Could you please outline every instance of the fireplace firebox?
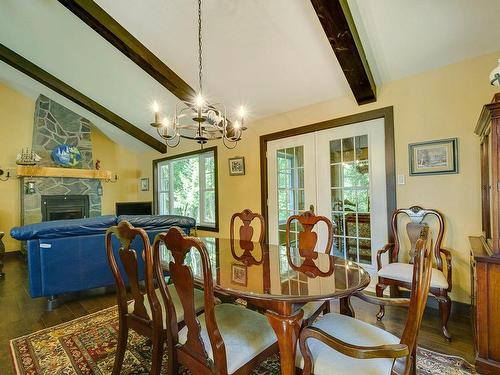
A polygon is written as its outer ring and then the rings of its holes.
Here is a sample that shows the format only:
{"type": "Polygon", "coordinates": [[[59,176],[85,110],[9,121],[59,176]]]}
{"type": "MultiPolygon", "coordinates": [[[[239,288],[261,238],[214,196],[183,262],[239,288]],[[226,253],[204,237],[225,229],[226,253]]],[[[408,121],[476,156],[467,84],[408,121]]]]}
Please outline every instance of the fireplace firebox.
{"type": "Polygon", "coordinates": [[[41,195],[42,204],[41,208],[42,212],[42,221],[73,219],[85,218],[89,217],[89,195],[41,195]]]}

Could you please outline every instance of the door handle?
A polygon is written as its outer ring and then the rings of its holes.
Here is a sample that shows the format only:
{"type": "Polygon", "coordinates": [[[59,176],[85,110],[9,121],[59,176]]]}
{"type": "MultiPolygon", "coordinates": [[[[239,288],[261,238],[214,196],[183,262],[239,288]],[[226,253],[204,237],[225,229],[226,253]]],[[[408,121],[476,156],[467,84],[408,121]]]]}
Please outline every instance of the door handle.
{"type": "Polygon", "coordinates": [[[314,214],[315,212],[315,208],[313,204],[312,203],[309,207],[309,211],[314,214]]]}

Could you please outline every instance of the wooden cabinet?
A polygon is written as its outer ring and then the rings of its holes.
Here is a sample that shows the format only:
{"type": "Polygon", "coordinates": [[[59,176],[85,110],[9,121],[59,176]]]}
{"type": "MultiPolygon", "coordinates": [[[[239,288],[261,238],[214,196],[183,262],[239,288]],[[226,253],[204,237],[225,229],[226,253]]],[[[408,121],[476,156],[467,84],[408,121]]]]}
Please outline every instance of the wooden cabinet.
{"type": "Polygon", "coordinates": [[[500,148],[500,93],[494,96],[492,103],[485,105],[481,113],[475,132],[481,139],[481,188],[482,210],[482,236],[476,237],[470,237],[471,251],[470,263],[471,267],[471,302],[474,339],[476,354],[476,370],[482,374],[500,374],[500,174],[500,148]]]}

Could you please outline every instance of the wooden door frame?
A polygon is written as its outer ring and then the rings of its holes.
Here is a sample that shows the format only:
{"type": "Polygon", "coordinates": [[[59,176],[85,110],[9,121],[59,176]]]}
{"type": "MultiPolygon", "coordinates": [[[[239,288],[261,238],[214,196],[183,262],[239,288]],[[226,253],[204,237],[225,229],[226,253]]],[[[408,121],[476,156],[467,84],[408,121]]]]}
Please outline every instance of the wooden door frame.
{"type": "MultiPolygon", "coordinates": [[[[281,139],[334,128],[371,120],[384,118],[385,152],[386,184],[387,207],[388,241],[392,243],[393,237],[391,226],[391,221],[392,213],[397,209],[396,190],[395,149],[394,126],[394,119],[393,106],[373,110],[321,122],[281,131],[260,136],[260,160],[261,182],[261,211],[268,225],[269,221],[268,203],[268,183],[267,154],[268,142],[281,139]]],[[[266,224],[266,238],[269,238],[269,228],[266,224]]]]}

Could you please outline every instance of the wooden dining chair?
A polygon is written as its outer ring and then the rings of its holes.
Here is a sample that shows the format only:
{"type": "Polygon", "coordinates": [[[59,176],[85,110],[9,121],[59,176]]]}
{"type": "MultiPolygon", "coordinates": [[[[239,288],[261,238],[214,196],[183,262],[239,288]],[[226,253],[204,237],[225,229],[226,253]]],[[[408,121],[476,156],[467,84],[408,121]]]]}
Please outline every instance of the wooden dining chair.
{"type": "MultiPolygon", "coordinates": [[[[318,239],[317,234],[313,229],[317,223],[322,222],[326,223],[328,239],[323,253],[330,254],[333,240],[333,226],[331,220],[323,216],[316,216],[312,211],[307,211],[300,215],[293,215],[288,218],[286,225],[286,246],[287,256],[290,260],[291,242],[291,229],[293,221],[298,221],[303,230],[298,233],[296,247],[299,253],[306,261],[318,258],[316,247],[318,239]]],[[[303,326],[311,324],[321,313],[327,313],[331,310],[329,302],[318,301],[316,302],[310,302],[301,307],[304,312],[303,326]]]]}
{"type": "Polygon", "coordinates": [[[358,292],[354,295],[368,302],[380,305],[409,305],[407,322],[400,339],[382,329],[351,317],[335,313],[330,313],[318,319],[313,325],[302,330],[299,341],[300,350],[297,354],[296,365],[303,370],[302,375],[367,374],[386,374],[390,375],[403,374],[416,374],[416,356],[417,340],[429,290],[432,271],[432,263],[431,248],[428,244],[428,228],[422,228],[415,249],[415,260],[413,265],[412,286],[410,299],[374,297],[358,292]]]}
{"type": "MultiPolygon", "coordinates": [[[[437,225],[428,228],[434,230],[434,241],[433,254],[436,268],[432,270],[430,289],[430,294],[436,298],[439,304],[442,331],[447,340],[452,339],[447,327],[451,309],[451,300],[448,296],[452,289],[452,260],[450,251],[442,248],[442,243],[445,227],[443,216],[436,210],[414,206],[407,209],[399,209],[394,212],[392,218],[392,230],[395,242],[387,245],[377,253],[378,282],[376,286],[377,296],[382,297],[384,289],[388,286],[394,286],[398,295],[400,288],[411,289],[411,283],[415,245],[421,228],[430,225],[424,221],[428,216],[436,219],[437,225]],[[400,232],[398,226],[400,216],[407,216],[410,220],[406,226],[406,231],[400,232]],[[388,264],[382,264],[382,254],[387,252],[391,255],[388,264]],[[404,254],[404,237],[405,233],[409,241],[409,250],[404,254]],[[444,269],[443,258],[446,262],[446,274],[444,269]],[[409,260],[405,261],[405,255],[409,260]]],[[[385,309],[382,305],[376,319],[380,320],[384,317],[385,309]]]]}
{"type": "Polygon", "coordinates": [[[258,242],[264,242],[265,238],[265,219],[261,214],[252,212],[250,209],[244,209],[242,212],[234,213],[231,218],[230,225],[230,239],[234,241],[235,224],[237,218],[241,220],[242,224],[239,229],[239,239],[242,241],[254,241],[253,237],[254,233],[254,229],[251,224],[253,220],[257,219],[260,223],[260,233],[258,238],[258,242]]]}
{"type": "MultiPolygon", "coordinates": [[[[165,313],[165,301],[159,289],[155,289],[153,259],[151,248],[147,234],[143,229],[134,227],[126,221],[121,221],[118,225],[108,229],[106,233],[106,249],[108,261],[116,283],[119,321],[118,340],[112,375],[120,375],[128,340],[128,330],[132,329],[139,334],[152,340],[152,360],[150,374],[160,374],[165,341],[167,341],[165,313]],[[131,248],[137,238],[143,250],[144,268],[144,287],[141,287],[141,276],[139,272],[137,251],[131,248]],[[113,249],[113,235],[119,240],[120,246],[117,252],[113,249]],[[126,283],[127,279],[133,301],[128,302],[126,283]],[[119,262],[117,262],[116,254],[119,258],[119,262]],[[123,269],[125,275],[121,274],[123,269]]],[[[199,292],[194,294],[194,310],[200,312],[203,308],[203,293],[199,292]]],[[[175,290],[170,287],[173,303],[180,308],[179,298],[175,290]]],[[[183,326],[183,314],[178,314],[176,321],[179,326],[183,326]]]]}
{"type": "Polygon", "coordinates": [[[241,306],[233,304],[214,304],[214,289],[210,261],[206,247],[198,238],[186,237],[178,228],[172,227],[168,232],[157,235],[153,247],[156,274],[161,274],[162,268],[158,261],[160,244],[164,244],[172,256],[172,260],[168,265],[171,280],[180,298],[182,306],[176,306],[163,278],[159,277],[161,290],[166,300],[166,308],[168,323],[168,338],[169,374],[177,374],[179,364],[185,366],[194,374],[247,374],[261,361],[278,351],[277,338],[265,316],[241,306]],[[193,302],[193,290],[195,290],[195,280],[191,269],[186,263],[186,256],[192,249],[200,256],[203,279],[205,313],[198,316],[194,313],[193,302]],[[179,330],[176,323],[178,314],[184,312],[185,327],[179,330]]]}

